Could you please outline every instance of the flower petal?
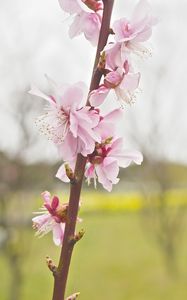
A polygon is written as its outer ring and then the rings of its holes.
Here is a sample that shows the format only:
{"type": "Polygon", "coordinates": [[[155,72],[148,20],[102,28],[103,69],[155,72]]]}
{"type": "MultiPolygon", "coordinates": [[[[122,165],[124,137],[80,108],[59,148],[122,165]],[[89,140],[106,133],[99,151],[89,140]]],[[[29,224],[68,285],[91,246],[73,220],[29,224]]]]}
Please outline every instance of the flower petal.
{"type": "Polygon", "coordinates": [[[70,182],[70,179],[67,177],[65,167],[65,163],[61,165],[57,172],[55,176],[59,179],[64,182],[70,182]]]}
{"type": "Polygon", "coordinates": [[[82,82],[78,82],[73,85],[69,86],[65,89],[61,95],[60,99],[60,103],[64,109],[69,111],[70,108],[79,109],[80,109],[83,104],[83,103],[85,92],[86,87],[84,83],[82,82]]]}
{"type": "Polygon", "coordinates": [[[56,196],[54,196],[52,200],[51,205],[52,210],[56,210],[59,205],[59,198],[56,196]]]}
{"type": "Polygon", "coordinates": [[[91,106],[95,107],[99,106],[103,103],[107,96],[110,90],[111,89],[107,88],[103,85],[101,85],[97,90],[93,90],[90,94],[89,97],[89,101],[91,105],[91,106]]]}
{"type": "Polygon", "coordinates": [[[103,162],[103,168],[104,172],[109,180],[113,183],[116,182],[116,179],[119,173],[119,167],[117,161],[118,160],[112,157],[106,157],[103,162]]]}
{"type": "Polygon", "coordinates": [[[106,190],[110,192],[111,192],[112,188],[112,182],[106,178],[106,175],[101,165],[96,165],[95,167],[98,178],[99,183],[101,183],[106,190]]]}
{"type": "Polygon", "coordinates": [[[115,153],[115,157],[118,161],[119,166],[125,168],[126,168],[133,162],[139,165],[142,163],[143,159],[143,158],[142,154],[138,151],[129,151],[125,150],[127,151],[120,151],[115,153]]]}
{"type": "Polygon", "coordinates": [[[41,195],[43,199],[46,204],[50,204],[51,202],[51,194],[47,191],[43,191],[45,192],[41,193],[41,195]]]}
{"type": "Polygon", "coordinates": [[[140,73],[128,73],[128,74],[124,76],[124,78],[121,83],[120,86],[121,89],[125,89],[131,91],[133,91],[138,87],[140,79],[140,73]]]}
{"type": "Polygon", "coordinates": [[[64,142],[59,145],[57,145],[58,149],[58,151],[60,155],[64,161],[73,161],[71,160],[75,159],[78,149],[78,140],[75,138],[73,136],[71,132],[68,132],[64,141],[64,142]]]}
{"type": "Polygon", "coordinates": [[[80,5],[80,1],[72,0],[58,0],[60,5],[62,9],[63,10],[68,13],[70,14],[79,13],[82,9],[80,5]]]}
{"type": "Polygon", "coordinates": [[[52,228],[53,234],[53,240],[55,244],[56,245],[58,246],[62,245],[64,235],[64,231],[65,225],[64,223],[55,223],[53,226],[53,230],[52,228]]]}
{"type": "Polygon", "coordinates": [[[39,90],[35,85],[31,85],[31,88],[28,93],[32,95],[34,95],[42,98],[49,102],[50,104],[54,105],[56,104],[53,98],[52,98],[41,91],[40,92],[40,88],[39,90]]]}

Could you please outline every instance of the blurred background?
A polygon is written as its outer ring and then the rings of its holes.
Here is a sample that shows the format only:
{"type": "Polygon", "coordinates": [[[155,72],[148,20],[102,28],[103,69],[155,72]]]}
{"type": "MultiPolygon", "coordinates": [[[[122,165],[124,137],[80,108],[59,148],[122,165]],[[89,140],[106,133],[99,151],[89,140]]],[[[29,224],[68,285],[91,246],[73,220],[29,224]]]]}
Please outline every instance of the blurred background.
{"type": "MultiPolygon", "coordinates": [[[[84,185],[81,210],[80,214],[84,221],[81,225],[86,231],[85,237],[76,247],[73,257],[68,287],[68,294],[81,290],[81,299],[134,300],[175,300],[187,298],[187,143],[186,95],[187,41],[185,34],[187,23],[186,13],[187,5],[186,0],[150,0],[154,12],[159,18],[159,24],[154,29],[153,36],[149,45],[153,50],[153,57],[147,60],[138,60],[137,64],[142,73],[141,86],[142,92],[138,95],[136,103],[125,108],[125,119],[119,125],[119,130],[125,137],[127,148],[135,148],[141,150],[144,156],[144,164],[140,167],[133,166],[121,172],[119,183],[110,194],[100,188],[95,191],[93,187],[84,185]]],[[[44,136],[40,136],[34,124],[34,120],[43,110],[43,101],[27,94],[31,83],[35,84],[41,89],[47,91],[47,85],[44,74],[48,75],[58,82],[67,82],[72,83],[82,80],[89,84],[95,51],[89,43],[82,36],[70,41],[68,34],[68,27],[72,20],[59,7],[57,0],[30,0],[0,0],[0,121],[0,268],[1,272],[0,289],[0,300],[51,299],[53,280],[45,264],[45,256],[49,254],[57,263],[60,249],[52,244],[51,235],[39,239],[35,238],[31,223],[32,211],[36,211],[41,205],[40,193],[46,189],[61,196],[67,202],[68,192],[67,187],[54,178],[57,169],[61,164],[55,147],[46,140],[44,136]]],[[[136,2],[131,0],[117,0],[114,8],[113,19],[130,15],[136,2]]]]}

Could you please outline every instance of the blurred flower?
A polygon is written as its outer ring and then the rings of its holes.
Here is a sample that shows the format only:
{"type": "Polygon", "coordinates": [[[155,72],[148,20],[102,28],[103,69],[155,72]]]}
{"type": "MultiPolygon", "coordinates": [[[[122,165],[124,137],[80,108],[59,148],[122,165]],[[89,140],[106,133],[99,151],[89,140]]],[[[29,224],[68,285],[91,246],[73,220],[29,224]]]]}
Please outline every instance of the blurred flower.
{"type": "Polygon", "coordinates": [[[82,33],[84,33],[86,39],[90,41],[93,46],[96,46],[98,41],[100,29],[101,25],[102,15],[101,11],[93,13],[94,12],[89,13],[82,11],[82,12],[76,15],[73,22],[70,27],[69,30],[69,34],[70,38],[72,38],[81,34],[82,33]]]}
{"type": "Polygon", "coordinates": [[[62,244],[64,235],[65,224],[67,219],[67,216],[68,204],[60,204],[59,199],[57,196],[51,197],[50,192],[46,191],[41,194],[43,195],[42,196],[44,201],[44,205],[41,209],[41,212],[38,213],[42,215],[37,216],[32,219],[33,223],[33,228],[37,230],[36,235],[42,236],[46,234],[51,231],[52,231],[53,235],[53,239],[54,243],[58,246],[62,244]]]}
{"type": "Polygon", "coordinates": [[[149,39],[152,33],[152,26],[155,25],[156,19],[152,16],[151,12],[151,8],[149,4],[146,0],[140,0],[136,7],[135,7],[131,20],[125,19],[127,18],[122,18],[114,22],[113,26],[113,30],[115,34],[115,38],[116,42],[126,42],[128,41],[143,42],[149,39]]]}
{"type": "Polygon", "coordinates": [[[53,87],[51,95],[46,95],[40,91],[36,87],[32,87],[30,93],[43,98],[48,101],[49,104],[46,108],[46,113],[37,119],[37,124],[39,125],[40,131],[48,137],[58,148],[60,154],[64,160],[71,160],[75,158],[78,152],[85,156],[88,154],[93,152],[95,145],[95,141],[100,142],[100,137],[93,129],[98,125],[100,117],[99,117],[98,113],[91,111],[89,106],[85,106],[86,102],[86,97],[84,97],[84,92],[85,86],[81,81],[71,86],[58,86],[53,83],[52,86],[53,87]]]}
{"type": "Polygon", "coordinates": [[[114,22],[113,26],[113,30],[115,34],[114,38],[117,43],[119,43],[124,46],[129,50],[135,53],[136,54],[141,54],[139,55],[146,53],[148,50],[141,44],[146,41],[150,38],[150,37],[152,33],[152,26],[156,24],[156,18],[152,16],[151,12],[151,8],[149,4],[146,0],[140,0],[136,7],[135,7],[131,20],[125,19],[127,18],[122,18],[114,22]]]}
{"type": "MultiPolygon", "coordinates": [[[[64,236],[65,225],[67,220],[68,207],[68,203],[60,204],[59,198],[56,196],[51,197],[51,194],[47,191],[46,191],[41,194],[44,201],[44,204],[40,212],[36,212],[35,214],[41,214],[31,219],[33,222],[33,228],[37,230],[36,235],[41,237],[52,231],[53,235],[53,240],[56,246],[62,245],[64,236]]],[[[83,222],[81,218],[77,217],[77,222],[83,222]]]]}
{"type": "Polygon", "coordinates": [[[71,14],[75,15],[74,18],[73,22],[70,27],[69,30],[69,34],[70,38],[72,38],[81,34],[82,32],[85,36],[85,38],[91,42],[93,46],[96,46],[98,41],[101,24],[102,19],[103,3],[102,1],[90,0],[80,1],[82,0],[59,0],[60,5],[63,10],[68,13],[71,14]]]}
{"type": "Polygon", "coordinates": [[[149,4],[146,0],[140,0],[135,9],[132,16],[131,20],[125,19],[127,18],[122,18],[114,22],[112,29],[113,29],[115,42],[108,43],[104,49],[106,57],[106,67],[115,70],[119,67],[122,68],[124,67],[124,62],[127,61],[131,64],[131,54],[133,53],[142,57],[149,56],[151,53],[149,49],[145,47],[143,43],[149,39],[152,33],[152,27],[157,23],[157,19],[151,15],[151,8],[149,4]]]}

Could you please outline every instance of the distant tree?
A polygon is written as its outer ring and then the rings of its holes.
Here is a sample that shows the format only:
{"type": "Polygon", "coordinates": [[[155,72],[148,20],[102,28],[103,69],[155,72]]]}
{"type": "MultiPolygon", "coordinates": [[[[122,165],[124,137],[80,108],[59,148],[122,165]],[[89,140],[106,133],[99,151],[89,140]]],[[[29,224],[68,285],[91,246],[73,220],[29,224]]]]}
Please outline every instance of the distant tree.
{"type": "Polygon", "coordinates": [[[178,127],[180,127],[180,117],[177,124],[176,124],[174,107],[170,109],[170,113],[163,118],[162,106],[164,102],[164,96],[160,92],[169,71],[164,66],[158,66],[155,77],[155,80],[150,97],[149,102],[145,111],[139,112],[139,118],[134,114],[130,114],[129,133],[131,138],[138,146],[144,156],[144,163],[140,176],[140,190],[145,200],[143,211],[146,222],[146,232],[151,231],[164,255],[167,267],[170,273],[174,273],[177,269],[176,257],[179,246],[179,240],[181,233],[181,229],[183,222],[184,207],[179,206],[173,209],[169,204],[167,193],[174,188],[178,188],[179,179],[174,182],[173,178],[178,178],[176,173],[174,177],[171,174],[172,169],[167,167],[172,163],[168,157],[165,146],[169,136],[173,136],[172,131],[178,127]],[[143,119],[143,125],[139,124],[142,122],[141,115],[143,119]],[[145,131],[145,124],[147,124],[145,131]],[[175,124],[173,129],[174,122],[175,124]]]}

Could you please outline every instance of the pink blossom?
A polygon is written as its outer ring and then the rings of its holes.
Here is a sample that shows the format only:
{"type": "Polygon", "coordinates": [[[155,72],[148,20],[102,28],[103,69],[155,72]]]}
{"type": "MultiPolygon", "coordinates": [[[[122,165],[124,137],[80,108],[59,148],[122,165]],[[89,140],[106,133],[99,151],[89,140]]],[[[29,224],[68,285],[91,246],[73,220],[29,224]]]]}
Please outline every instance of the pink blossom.
{"type": "Polygon", "coordinates": [[[137,151],[128,151],[123,149],[123,139],[121,138],[113,139],[112,137],[105,140],[100,144],[96,144],[95,150],[92,154],[88,155],[88,161],[86,167],[85,176],[89,184],[92,178],[96,186],[96,180],[103,185],[104,188],[110,192],[113,184],[117,184],[119,182],[119,178],[117,177],[119,173],[119,167],[127,168],[133,161],[137,164],[141,164],[143,158],[141,153],[137,151]]]}
{"type": "Polygon", "coordinates": [[[123,69],[119,68],[115,71],[112,71],[108,73],[105,77],[104,82],[98,89],[91,92],[89,100],[91,105],[93,106],[97,106],[101,105],[104,101],[108,94],[111,89],[114,89],[115,92],[118,100],[121,102],[130,103],[134,102],[135,98],[135,91],[138,87],[140,78],[140,73],[134,73],[129,71],[130,69],[126,63],[125,62],[124,67],[127,71],[125,73],[123,69]]]}
{"type": "MultiPolygon", "coordinates": [[[[113,138],[115,135],[115,128],[114,124],[120,119],[123,112],[119,109],[115,109],[102,118],[99,123],[95,130],[96,130],[103,140],[100,144],[96,142],[94,152],[88,155],[86,167],[85,176],[89,184],[92,178],[93,179],[96,187],[97,178],[106,190],[111,191],[113,184],[117,184],[119,182],[119,178],[117,178],[119,171],[119,167],[128,167],[132,161],[140,165],[143,159],[141,152],[136,151],[128,151],[123,149],[123,142],[122,138],[113,138]]],[[[59,169],[56,175],[56,177],[65,182],[69,182],[65,169],[65,163],[59,169]]],[[[75,162],[68,163],[74,172],[75,162]]]]}
{"type": "MultiPolygon", "coordinates": [[[[117,123],[121,117],[122,119],[123,111],[120,109],[115,109],[105,115],[100,117],[100,121],[98,125],[95,128],[95,132],[100,136],[102,140],[106,140],[108,138],[109,132],[111,136],[116,134],[116,128],[114,124],[118,124],[117,123]]],[[[56,176],[59,179],[64,182],[70,182],[70,180],[67,176],[66,174],[66,170],[65,165],[68,164],[68,165],[72,170],[74,173],[75,165],[75,160],[69,160],[62,164],[58,170],[56,176]]],[[[94,112],[94,111],[98,112],[96,111],[98,110],[93,110],[93,114],[94,112]]]]}
{"type": "Polygon", "coordinates": [[[30,93],[43,98],[50,104],[46,108],[46,113],[37,119],[37,123],[42,133],[43,133],[56,145],[64,161],[74,159],[78,152],[85,156],[88,154],[93,152],[95,146],[95,142],[99,142],[100,138],[94,129],[98,124],[100,119],[98,113],[92,111],[89,106],[85,106],[86,102],[86,96],[84,99],[84,90],[85,86],[81,81],[71,86],[58,86],[53,83],[53,90],[51,94],[47,95],[43,93],[35,87],[32,87],[30,93]]]}
{"type": "Polygon", "coordinates": [[[80,35],[82,32],[85,36],[85,38],[91,42],[93,46],[96,46],[98,41],[100,29],[101,27],[102,13],[101,11],[97,12],[92,12],[88,13],[83,11],[82,12],[76,15],[73,22],[70,27],[69,30],[69,34],[70,38],[75,38],[73,37],[80,35]]]}
{"type": "Polygon", "coordinates": [[[114,70],[119,67],[123,68],[125,60],[130,62],[130,57],[131,53],[141,56],[150,56],[150,50],[145,47],[143,43],[149,39],[152,33],[152,28],[157,22],[156,18],[152,16],[151,12],[151,8],[146,0],[140,0],[135,9],[133,13],[132,17],[130,21],[125,18],[120,19],[114,22],[113,27],[115,43],[109,43],[104,49],[106,56],[106,68],[114,70]]]}
{"type": "Polygon", "coordinates": [[[131,41],[133,40],[137,42],[142,42],[147,41],[150,37],[152,33],[152,26],[155,25],[156,21],[155,17],[152,16],[151,12],[151,8],[149,4],[146,0],[140,0],[136,7],[135,7],[131,20],[129,20],[125,18],[120,19],[114,22],[113,26],[113,30],[115,34],[115,38],[116,42],[122,42],[131,41]]]}
{"type": "Polygon", "coordinates": [[[122,69],[119,68],[115,71],[113,71],[107,74],[104,81],[105,86],[109,88],[113,88],[114,89],[117,96],[118,100],[121,100],[127,103],[131,103],[135,100],[135,96],[134,91],[138,88],[140,77],[140,73],[129,73],[131,72],[124,73],[122,69]]]}
{"type": "Polygon", "coordinates": [[[151,9],[149,3],[145,0],[140,0],[136,7],[135,8],[134,12],[133,12],[131,20],[129,20],[125,18],[120,19],[114,22],[113,26],[113,30],[115,34],[114,38],[117,43],[121,43],[125,45],[125,47],[131,51],[135,52],[136,54],[146,50],[142,44],[142,42],[143,42],[147,41],[150,37],[152,33],[152,27],[156,24],[156,20],[155,17],[153,17],[151,13],[151,9]]]}
{"type": "Polygon", "coordinates": [[[53,235],[53,239],[54,243],[58,246],[62,244],[64,235],[65,224],[66,222],[68,205],[66,204],[60,204],[59,199],[57,196],[51,197],[50,192],[46,191],[42,193],[43,201],[44,199],[44,204],[41,210],[42,211],[37,214],[41,214],[32,219],[33,223],[33,228],[37,230],[36,235],[41,236],[45,235],[46,234],[51,231],[52,231],[53,235]]]}
{"type": "MultiPolygon", "coordinates": [[[[113,110],[104,116],[102,116],[101,115],[99,124],[95,127],[95,132],[100,136],[102,140],[107,138],[110,131],[111,136],[112,135],[114,135],[116,130],[114,124],[118,122],[119,118],[121,118],[123,114],[123,111],[120,109],[115,109],[113,110]]],[[[58,170],[56,174],[56,177],[62,181],[68,183],[66,182],[70,182],[70,180],[67,176],[66,174],[66,170],[65,165],[68,164],[68,165],[72,170],[74,172],[76,160],[74,159],[73,159],[63,163],[58,170]]],[[[93,111],[93,114],[96,111],[97,114],[97,110],[91,110],[93,111]]]]}
{"type": "Polygon", "coordinates": [[[91,42],[93,46],[96,46],[98,41],[101,24],[103,7],[103,3],[102,1],[90,0],[59,0],[60,5],[63,10],[70,14],[75,14],[73,22],[70,26],[69,30],[69,34],[70,38],[73,38],[83,33],[85,36],[85,38],[91,42]]]}

